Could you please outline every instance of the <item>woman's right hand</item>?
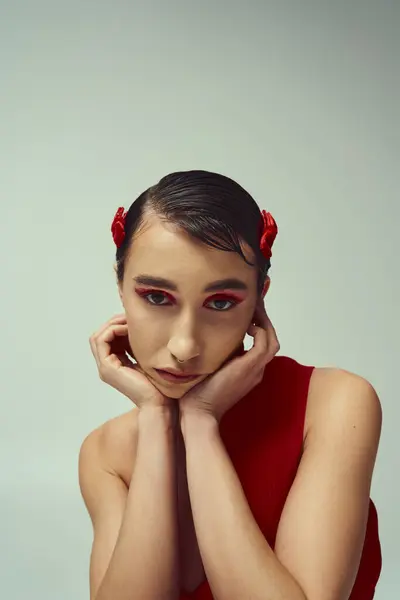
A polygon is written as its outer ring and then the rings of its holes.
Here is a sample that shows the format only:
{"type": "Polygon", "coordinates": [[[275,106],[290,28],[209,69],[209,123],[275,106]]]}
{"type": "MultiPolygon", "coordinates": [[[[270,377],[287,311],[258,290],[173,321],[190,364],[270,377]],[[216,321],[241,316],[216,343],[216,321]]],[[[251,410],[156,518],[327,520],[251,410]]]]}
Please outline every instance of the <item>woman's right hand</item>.
{"type": "Polygon", "coordinates": [[[133,363],[128,356],[127,352],[133,356],[128,337],[128,327],[125,313],[113,317],[89,338],[91,349],[97,364],[100,379],[125,395],[141,409],[144,406],[168,407],[172,409],[176,401],[163,395],[150,381],[138,365],[133,363]]]}

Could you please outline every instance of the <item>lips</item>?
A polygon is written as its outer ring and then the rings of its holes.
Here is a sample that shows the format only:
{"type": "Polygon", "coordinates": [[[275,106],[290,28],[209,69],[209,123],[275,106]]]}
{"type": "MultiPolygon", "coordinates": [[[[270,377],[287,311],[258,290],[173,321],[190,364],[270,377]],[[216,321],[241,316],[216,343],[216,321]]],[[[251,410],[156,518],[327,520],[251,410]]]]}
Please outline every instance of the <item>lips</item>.
{"type": "Polygon", "coordinates": [[[179,383],[181,383],[191,381],[199,377],[199,375],[179,376],[174,375],[167,371],[156,369],[155,369],[159,376],[168,381],[179,383]]]}
{"type": "Polygon", "coordinates": [[[199,376],[199,374],[186,372],[185,373],[171,369],[157,369],[160,371],[171,374],[177,377],[185,377],[183,378],[190,377],[199,376]]]}

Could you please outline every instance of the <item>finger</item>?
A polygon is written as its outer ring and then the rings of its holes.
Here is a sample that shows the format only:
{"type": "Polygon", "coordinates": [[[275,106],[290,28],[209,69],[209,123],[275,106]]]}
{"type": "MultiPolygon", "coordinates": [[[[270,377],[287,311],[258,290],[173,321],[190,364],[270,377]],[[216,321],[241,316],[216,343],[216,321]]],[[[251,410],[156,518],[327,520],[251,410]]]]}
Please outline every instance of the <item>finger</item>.
{"type": "Polygon", "coordinates": [[[276,330],[267,314],[266,316],[266,321],[267,325],[266,334],[268,350],[271,356],[273,356],[279,351],[280,347],[279,341],[277,335],[276,330]]]}
{"type": "Polygon", "coordinates": [[[251,334],[254,338],[254,344],[250,352],[251,353],[254,349],[254,358],[255,362],[264,362],[269,360],[276,352],[277,338],[276,333],[271,321],[266,313],[263,326],[257,326],[253,325],[248,329],[251,330],[251,334]]]}
{"type": "Polygon", "coordinates": [[[262,325],[266,324],[267,315],[264,303],[263,301],[259,301],[257,304],[256,311],[255,311],[258,321],[258,325],[262,325]]]}
{"type": "Polygon", "coordinates": [[[96,337],[104,331],[110,324],[117,323],[121,323],[126,322],[126,314],[124,313],[120,313],[122,314],[115,315],[103,324],[98,330],[93,333],[90,337],[96,337]]]}
{"type": "Polygon", "coordinates": [[[89,341],[92,352],[97,362],[98,358],[96,343],[97,338],[112,324],[122,323],[126,322],[126,317],[125,312],[114,316],[105,323],[96,331],[90,336],[89,341]]]}
{"type": "Polygon", "coordinates": [[[96,338],[92,341],[94,354],[99,370],[106,364],[107,359],[110,355],[111,342],[118,336],[126,336],[128,333],[128,328],[127,324],[111,324],[103,330],[101,334],[98,334],[96,338]]]}
{"type": "Polygon", "coordinates": [[[115,324],[108,327],[97,339],[97,352],[101,363],[110,355],[110,348],[111,344],[116,337],[121,336],[127,336],[128,332],[128,328],[127,324],[115,324]]]}

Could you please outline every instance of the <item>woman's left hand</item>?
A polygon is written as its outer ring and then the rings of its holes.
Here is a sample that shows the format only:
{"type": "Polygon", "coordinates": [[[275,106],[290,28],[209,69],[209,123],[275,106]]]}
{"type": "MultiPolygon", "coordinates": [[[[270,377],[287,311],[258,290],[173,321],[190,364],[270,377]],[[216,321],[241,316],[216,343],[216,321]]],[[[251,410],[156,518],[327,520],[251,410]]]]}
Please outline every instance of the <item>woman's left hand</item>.
{"type": "Polygon", "coordinates": [[[189,412],[196,412],[205,413],[214,417],[219,423],[223,415],[231,408],[253,388],[261,382],[265,367],[273,358],[279,350],[280,346],[274,327],[266,313],[263,300],[259,300],[253,318],[254,323],[249,326],[247,333],[254,337],[254,346],[243,355],[235,358],[228,362],[224,366],[192,388],[180,398],[179,403],[181,416],[189,412]]]}

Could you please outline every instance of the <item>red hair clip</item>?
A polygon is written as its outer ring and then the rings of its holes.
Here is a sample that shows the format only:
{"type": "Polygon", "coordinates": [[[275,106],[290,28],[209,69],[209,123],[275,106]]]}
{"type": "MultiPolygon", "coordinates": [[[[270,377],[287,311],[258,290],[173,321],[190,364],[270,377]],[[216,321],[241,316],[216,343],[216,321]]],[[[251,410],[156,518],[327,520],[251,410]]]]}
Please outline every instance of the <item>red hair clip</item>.
{"type": "Polygon", "coordinates": [[[260,226],[260,233],[261,237],[260,242],[260,248],[262,252],[266,259],[271,258],[272,254],[271,250],[276,237],[278,232],[278,228],[276,223],[271,213],[262,210],[262,220],[260,226]]]}
{"type": "Polygon", "coordinates": [[[118,248],[122,245],[125,237],[125,223],[127,212],[124,212],[124,207],[119,207],[115,215],[111,226],[111,230],[114,242],[118,248]]]}

